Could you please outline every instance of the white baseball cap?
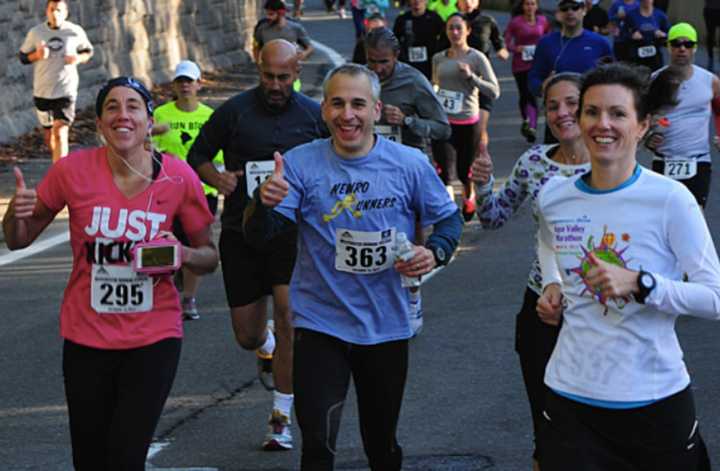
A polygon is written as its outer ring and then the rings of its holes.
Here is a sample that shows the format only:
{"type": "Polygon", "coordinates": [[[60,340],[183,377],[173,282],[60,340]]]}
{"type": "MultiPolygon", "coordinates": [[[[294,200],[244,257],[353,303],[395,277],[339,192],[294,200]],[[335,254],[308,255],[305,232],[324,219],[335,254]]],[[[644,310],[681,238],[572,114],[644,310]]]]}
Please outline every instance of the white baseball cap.
{"type": "Polygon", "coordinates": [[[187,60],[183,60],[177,65],[175,69],[175,73],[173,79],[174,80],[180,77],[186,77],[191,79],[195,81],[199,80],[201,76],[201,71],[197,64],[191,61],[187,60]]]}

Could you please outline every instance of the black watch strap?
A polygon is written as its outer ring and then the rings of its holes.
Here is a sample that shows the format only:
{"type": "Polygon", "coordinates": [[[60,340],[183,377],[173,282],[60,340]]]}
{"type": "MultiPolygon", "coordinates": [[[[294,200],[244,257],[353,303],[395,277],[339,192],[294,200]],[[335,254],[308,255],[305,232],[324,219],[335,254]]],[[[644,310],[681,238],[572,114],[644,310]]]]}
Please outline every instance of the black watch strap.
{"type": "Polygon", "coordinates": [[[638,283],[638,291],[635,295],[635,300],[639,303],[644,304],[647,297],[652,291],[656,286],[656,281],[654,276],[650,273],[643,270],[638,271],[637,285],[638,283]]]}
{"type": "Polygon", "coordinates": [[[435,260],[437,266],[443,266],[447,264],[448,260],[448,256],[446,251],[442,247],[436,246],[430,246],[426,248],[431,250],[434,256],[435,260]]]}

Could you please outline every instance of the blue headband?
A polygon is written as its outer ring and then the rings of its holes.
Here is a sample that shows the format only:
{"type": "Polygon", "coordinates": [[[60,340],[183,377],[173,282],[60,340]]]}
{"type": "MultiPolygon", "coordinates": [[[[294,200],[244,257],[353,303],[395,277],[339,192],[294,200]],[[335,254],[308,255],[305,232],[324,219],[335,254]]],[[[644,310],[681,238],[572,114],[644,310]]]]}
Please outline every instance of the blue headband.
{"type": "Polygon", "coordinates": [[[102,87],[98,93],[95,106],[96,116],[100,117],[102,113],[102,107],[107,96],[112,89],[118,86],[122,86],[133,89],[140,94],[145,103],[147,112],[149,116],[152,116],[154,107],[152,96],[145,86],[133,77],[126,76],[122,76],[111,79],[102,87]]]}

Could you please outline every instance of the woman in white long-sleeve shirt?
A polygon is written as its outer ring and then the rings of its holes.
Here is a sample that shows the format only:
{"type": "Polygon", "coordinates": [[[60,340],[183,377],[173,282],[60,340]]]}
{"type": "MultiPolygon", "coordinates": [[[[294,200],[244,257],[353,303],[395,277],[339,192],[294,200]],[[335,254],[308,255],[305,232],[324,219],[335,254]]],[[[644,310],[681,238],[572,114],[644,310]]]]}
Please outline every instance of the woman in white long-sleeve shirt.
{"type": "Polygon", "coordinates": [[[544,470],[642,470],[665,471],[709,469],[708,455],[699,433],[689,377],[674,327],[678,316],[689,315],[711,319],[720,319],[720,263],[700,207],[684,185],[639,166],[636,160],[637,143],[648,129],[648,110],[644,97],[647,78],[628,66],[616,64],[599,68],[585,76],[581,94],[579,122],[590,155],[591,173],[578,177],[551,180],[542,188],[538,200],[540,215],[540,256],[545,290],[538,303],[539,311],[557,311],[564,305],[562,329],[546,370],[545,383],[550,389],[544,406],[549,431],[540,466],[544,470]]]}

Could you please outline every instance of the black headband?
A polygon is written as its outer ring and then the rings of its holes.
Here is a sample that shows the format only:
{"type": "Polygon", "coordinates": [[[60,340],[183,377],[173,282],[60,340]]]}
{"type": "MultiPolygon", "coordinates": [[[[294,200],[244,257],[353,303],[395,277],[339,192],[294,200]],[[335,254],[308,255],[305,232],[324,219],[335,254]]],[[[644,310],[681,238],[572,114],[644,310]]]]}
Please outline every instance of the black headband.
{"type": "Polygon", "coordinates": [[[145,103],[147,112],[149,116],[152,116],[154,107],[152,96],[145,86],[133,77],[126,76],[122,76],[111,79],[102,87],[98,93],[95,106],[96,116],[101,117],[103,104],[107,96],[112,89],[119,86],[123,86],[134,90],[140,94],[145,103]]]}

